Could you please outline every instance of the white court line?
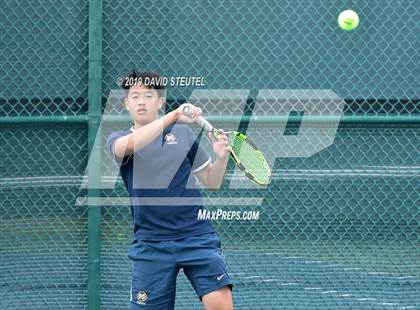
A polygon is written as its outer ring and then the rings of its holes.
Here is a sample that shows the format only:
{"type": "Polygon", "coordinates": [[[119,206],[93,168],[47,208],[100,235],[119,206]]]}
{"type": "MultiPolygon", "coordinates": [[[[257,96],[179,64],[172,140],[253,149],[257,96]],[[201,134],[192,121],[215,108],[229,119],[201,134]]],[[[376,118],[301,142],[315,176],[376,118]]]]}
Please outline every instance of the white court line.
{"type": "Polygon", "coordinates": [[[304,259],[304,257],[292,256],[288,256],[286,257],[282,257],[282,259],[304,259]]]}
{"type": "Polygon", "coordinates": [[[330,265],[326,265],[318,266],[322,268],[339,267],[343,267],[342,266],[341,264],[332,264],[330,265]]]}
{"type": "MultiPolygon", "coordinates": [[[[335,290],[331,290],[319,292],[323,288],[315,287],[305,287],[304,290],[308,290],[317,291],[321,294],[333,294],[339,297],[347,298],[352,297],[356,298],[358,301],[365,302],[374,302],[379,300],[374,297],[358,298],[353,294],[340,292],[335,290]]],[[[395,279],[415,279],[415,276],[402,276],[396,277],[396,274],[385,272],[361,272],[369,275],[383,275],[392,277],[395,279]]],[[[346,267],[341,270],[346,271],[359,271],[364,269],[357,267],[346,267]]],[[[343,264],[334,264],[332,265],[323,265],[318,267],[328,268],[335,267],[343,267],[343,264]]],[[[378,305],[387,306],[395,306],[402,305],[399,303],[380,303],[379,301],[378,305]]],[[[303,259],[303,257],[293,256],[289,257],[281,257],[287,259],[303,259]]],[[[281,283],[282,286],[298,285],[298,283],[281,283]]],[[[304,263],[322,263],[322,261],[315,261],[305,260],[304,263]]],[[[414,309],[414,306],[405,306],[398,309],[414,309]]],[[[278,281],[275,279],[265,279],[264,282],[273,282],[278,281]]]]}
{"type": "Polygon", "coordinates": [[[407,169],[409,170],[418,168],[419,170],[420,168],[420,166],[378,166],[372,165],[374,166],[367,166],[365,167],[373,168],[377,168],[388,169],[386,168],[395,169],[407,169]]]}
{"type": "Polygon", "coordinates": [[[340,293],[338,291],[334,290],[331,290],[327,291],[319,292],[322,294],[329,294],[340,293]]]}
{"type": "Polygon", "coordinates": [[[264,252],[266,253],[261,253],[261,255],[276,255],[285,256],[286,254],[287,253],[273,252],[264,252]]]}
{"type": "MultiPolygon", "coordinates": [[[[262,254],[269,255],[281,255],[283,256],[278,258],[285,260],[286,259],[297,259],[301,260],[304,259],[303,263],[310,264],[316,264],[325,263],[325,261],[320,261],[316,260],[312,261],[311,260],[307,260],[306,261],[304,257],[296,256],[287,256],[283,253],[275,252],[266,252],[262,254]]],[[[384,272],[361,272],[361,273],[369,275],[378,275],[391,277],[394,279],[402,280],[407,279],[416,279],[416,277],[412,276],[402,276],[396,277],[398,276],[394,273],[384,272]]],[[[340,270],[345,271],[362,271],[363,269],[359,267],[345,267],[341,264],[331,264],[329,265],[325,265],[317,266],[315,267],[326,268],[341,267],[340,270]]],[[[345,297],[352,296],[350,295],[345,295],[345,297]]]]}
{"type": "Polygon", "coordinates": [[[417,279],[413,276],[400,276],[402,277],[398,277],[396,278],[400,280],[407,279],[417,279]]]}
{"type": "MultiPolygon", "coordinates": [[[[368,298],[357,298],[358,301],[363,301],[367,302],[378,301],[378,298],[370,297],[366,297],[368,298]]],[[[397,306],[401,304],[399,303],[393,303],[379,302],[376,304],[384,306],[397,306]]],[[[333,291],[328,291],[320,292],[320,294],[330,294],[340,293],[340,292],[332,290],[333,291]]],[[[355,295],[351,294],[337,294],[337,296],[344,297],[352,297],[355,295]]],[[[408,305],[410,306],[406,306],[398,308],[399,309],[413,309],[416,307],[414,306],[408,305]]]]}
{"type": "MultiPolygon", "coordinates": [[[[375,302],[379,305],[384,306],[397,306],[401,305],[400,303],[382,302],[376,302],[379,300],[374,297],[357,298],[354,294],[341,292],[334,290],[323,291],[319,292],[324,288],[318,287],[305,287],[302,289],[309,291],[316,291],[322,294],[331,294],[335,295],[339,297],[347,298],[352,297],[356,298],[357,301],[364,302],[375,302]]],[[[284,282],[286,283],[280,283],[281,286],[294,286],[299,284],[296,282],[288,282],[290,283],[284,282]]],[[[266,282],[278,282],[282,279],[262,279],[259,281],[266,282]]],[[[390,274],[385,272],[371,272],[367,274],[379,275],[390,274]]],[[[414,309],[414,306],[405,306],[398,309],[414,309]]],[[[257,278],[261,278],[261,276],[249,276],[245,279],[257,278]]],[[[359,270],[362,268],[345,268],[345,270],[359,270]]],[[[415,278],[412,276],[408,276],[404,277],[398,277],[403,279],[410,278],[415,278]]],[[[296,257],[299,258],[301,257],[296,257]]]]}

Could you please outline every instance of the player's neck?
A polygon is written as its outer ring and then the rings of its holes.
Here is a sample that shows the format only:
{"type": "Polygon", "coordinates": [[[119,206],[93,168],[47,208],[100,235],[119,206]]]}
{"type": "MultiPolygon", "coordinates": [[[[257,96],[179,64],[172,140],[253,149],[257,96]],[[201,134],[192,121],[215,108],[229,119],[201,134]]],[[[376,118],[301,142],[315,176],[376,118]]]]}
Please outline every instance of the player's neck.
{"type": "Polygon", "coordinates": [[[133,124],[134,129],[138,129],[156,120],[157,120],[157,118],[152,120],[151,121],[142,123],[134,121],[133,124]]]}

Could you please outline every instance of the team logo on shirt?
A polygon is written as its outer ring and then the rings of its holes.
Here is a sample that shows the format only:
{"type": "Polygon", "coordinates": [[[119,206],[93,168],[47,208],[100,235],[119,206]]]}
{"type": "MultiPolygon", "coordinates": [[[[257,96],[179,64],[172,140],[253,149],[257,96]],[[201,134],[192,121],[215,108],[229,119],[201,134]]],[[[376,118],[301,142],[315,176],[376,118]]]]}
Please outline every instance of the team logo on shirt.
{"type": "Polygon", "coordinates": [[[138,304],[140,304],[144,305],[146,302],[148,298],[148,296],[146,292],[144,291],[139,291],[136,295],[136,299],[138,304]]]}
{"type": "Polygon", "coordinates": [[[167,144],[177,144],[176,137],[171,133],[169,133],[165,135],[165,140],[167,144]]]}

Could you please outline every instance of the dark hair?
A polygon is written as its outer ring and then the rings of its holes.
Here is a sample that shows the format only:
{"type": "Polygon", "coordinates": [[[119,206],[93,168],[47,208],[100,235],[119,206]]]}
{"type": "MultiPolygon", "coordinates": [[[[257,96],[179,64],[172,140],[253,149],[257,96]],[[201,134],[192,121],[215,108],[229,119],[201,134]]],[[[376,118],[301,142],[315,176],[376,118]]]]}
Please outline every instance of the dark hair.
{"type": "Polygon", "coordinates": [[[128,91],[132,86],[137,85],[142,85],[150,89],[155,89],[160,97],[164,96],[165,90],[165,85],[163,85],[161,78],[160,80],[160,75],[154,72],[148,71],[143,72],[139,72],[133,69],[127,76],[123,78],[122,88],[128,91]],[[156,83],[144,83],[145,80],[151,80],[153,79],[156,83]]]}

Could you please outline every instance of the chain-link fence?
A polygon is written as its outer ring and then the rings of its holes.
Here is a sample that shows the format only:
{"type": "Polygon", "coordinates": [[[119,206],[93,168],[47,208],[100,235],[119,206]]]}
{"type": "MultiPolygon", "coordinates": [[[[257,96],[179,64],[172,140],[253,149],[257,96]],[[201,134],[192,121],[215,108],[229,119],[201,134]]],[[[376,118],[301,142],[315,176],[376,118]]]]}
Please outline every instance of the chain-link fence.
{"type": "MultiPolygon", "coordinates": [[[[418,83],[420,10],[417,1],[258,1],[153,1],[127,2],[103,0],[102,24],[97,25],[102,31],[102,105],[109,104],[109,92],[116,87],[116,79],[133,68],[156,71],[165,76],[203,76],[207,89],[249,89],[241,111],[248,115],[256,106],[261,89],[330,89],[344,99],[343,118],[332,145],[307,158],[281,157],[273,162],[273,181],[266,189],[233,187],[234,166],[230,164],[223,188],[218,193],[203,191],[209,202],[226,202],[206,205],[209,210],[259,210],[259,219],[254,221],[215,221],[214,225],[220,236],[234,287],[234,302],[237,309],[326,308],[371,308],[414,309],[420,307],[420,220],[419,201],[420,183],[419,128],[420,104],[418,83]],[[358,11],[361,21],[358,29],[350,32],[339,30],[336,20],[338,13],[348,8],[358,11]],[[237,198],[247,198],[248,204],[234,204],[237,198]]],[[[3,1],[0,16],[1,39],[0,94],[0,148],[1,292],[1,309],[86,309],[92,282],[88,275],[88,207],[76,203],[78,198],[87,196],[85,171],[89,157],[88,140],[96,135],[88,123],[89,117],[89,7],[94,1],[3,1]]],[[[126,309],[129,303],[130,267],[127,252],[132,230],[129,206],[105,205],[101,208],[100,309],[126,309]]],[[[276,157],[279,119],[253,123],[252,137],[270,157],[276,157]]],[[[102,184],[117,181],[115,187],[102,189],[102,195],[108,197],[127,197],[127,192],[114,171],[115,165],[104,151],[102,158],[102,184]]],[[[177,289],[176,309],[200,309],[200,304],[185,276],[180,273],[177,289]]],[[[247,129],[248,122],[228,122],[226,118],[235,108],[220,111],[220,104],[209,100],[203,108],[220,128],[247,129]]],[[[169,87],[166,111],[191,97],[193,87],[169,87]]],[[[288,121],[283,135],[298,135],[302,123],[288,121]]],[[[127,123],[115,122],[101,133],[102,145],[112,129],[127,129],[127,123]]],[[[322,133],[329,125],[323,122],[310,125],[322,133]]],[[[274,108],[264,115],[277,116],[274,108]]],[[[209,150],[208,140],[202,141],[209,150]]]]}

